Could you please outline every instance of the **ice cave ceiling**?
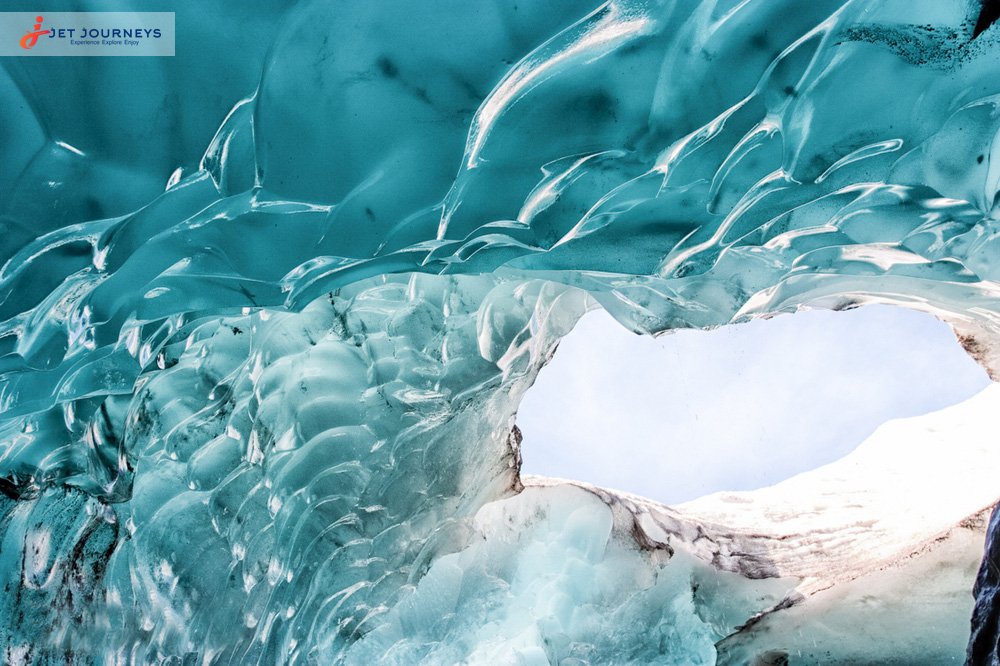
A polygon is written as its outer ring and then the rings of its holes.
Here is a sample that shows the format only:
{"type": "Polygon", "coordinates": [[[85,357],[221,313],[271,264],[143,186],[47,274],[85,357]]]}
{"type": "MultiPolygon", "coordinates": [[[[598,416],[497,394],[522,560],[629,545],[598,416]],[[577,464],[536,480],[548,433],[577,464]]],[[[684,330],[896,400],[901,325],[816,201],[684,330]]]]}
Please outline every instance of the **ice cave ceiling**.
{"type": "MultiPolygon", "coordinates": [[[[177,56],[170,58],[3,58],[0,66],[0,549],[0,650],[9,663],[376,663],[943,664],[968,663],[998,664],[1000,521],[987,526],[996,497],[987,445],[959,502],[927,476],[927,504],[901,508],[881,475],[853,475],[843,495],[811,505],[799,491],[752,512],[754,498],[671,508],[588,486],[519,479],[519,434],[512,424],[520,399],[564,335],[587,310],[602,306],[626,328],[644,333],[713,326],[808,306],[842,309],[865,303],[894,303],[934,314],[952,325],[969,354],[1000,378],[1000,27],[991,24],[996,3],[973,0],[720,0],[293,2],[240,6],[219,1],[152,3],[53,0],[54,10],[157,9],[177,12],[177,56]],[[978,577],[970,640],[971,589],[986,536],[987,560],[978,577]],[[870,512],[830,510],[853,494],[870,512]]],[[[856,467],[896,473],[911,467],[872,457],[856,467]]],[[[34,11],[37,7],[13,0],[4,9],[34,11]]]]}

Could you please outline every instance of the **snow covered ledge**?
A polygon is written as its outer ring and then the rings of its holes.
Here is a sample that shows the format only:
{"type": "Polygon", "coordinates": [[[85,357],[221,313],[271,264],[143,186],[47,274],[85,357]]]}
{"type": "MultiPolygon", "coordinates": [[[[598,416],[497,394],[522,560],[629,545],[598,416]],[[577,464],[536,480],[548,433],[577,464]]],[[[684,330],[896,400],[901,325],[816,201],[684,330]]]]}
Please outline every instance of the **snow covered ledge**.
{"type": "Polygon", "coordinates": [[[717,493],[672,508],[629,494],[570,481],[525,476],[525,487],[539,489],[571,484],[594,494],[611,508],[617,532],[628,533],[645,549],[687,552],[718,570],[736,573],[746,582],[777,578],[789,581],[783,598],[751,612],[716,644],[720,664],[852,664],[857,663],[914,664],[962,663],[973,605],[972,586],[981,557],[989,513],[1000,494],[995,473],[1000,467],[1000,447],[996,446],[992,420],[1000,410],[1000,385],[994,384],[963,403],[927,415],[887,422],[853,452],[838,461],[757,491],[717,493]]]}

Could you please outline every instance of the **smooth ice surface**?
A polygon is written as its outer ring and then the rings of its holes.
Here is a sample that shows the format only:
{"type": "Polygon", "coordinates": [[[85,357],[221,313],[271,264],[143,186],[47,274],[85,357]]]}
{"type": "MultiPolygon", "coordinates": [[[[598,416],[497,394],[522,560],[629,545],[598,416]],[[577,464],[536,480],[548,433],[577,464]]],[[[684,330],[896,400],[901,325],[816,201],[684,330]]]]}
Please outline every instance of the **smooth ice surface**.
{"type": "MultiPolygon", "coordinates": [[[[244,3],[194,0],[174,3],[178,38],[175,58],[8,58],[0,81],[0,535],[0,644],[5,662],[305,663],[471,659],[488,663],[711,662],[763,620],[780,623],[786,609],[832,610],[800,580],[781,575],[777,557],[820,571],[839,551],[774,548],[773,534],[743,533],[613,493],[549,485],[521,494],[517,405],[562,338],[585,312],[601,305],[627,329],[648,334],[720,325],[800,308],[892,303],[935,314],[952,324],[969,353],[1000,377],[1000,59],[1000,33],[971,1],[821,0],[635,0],[490,3],[453,1],[244,3]]],[[[898,562],[919,561],[944,534],[892,534],[898,562]]],[[[867,663],[884,663],[889,644],[852,634],[845,643],[867,663]]],[[[977,607],[980,636],[996,636],[989,571],[977,607]]],[[[828,589],[858,580],[872,562],[855,556],[828,589]]],[[[908,643],[937,659],[944,649],[915,624],[908,643]]],[[[55,0],[51,10],[108,9],[108,2],[55,0]]],[[[839,537],[863,554],[865,530],[851,529],[839,537]]],[[[898,588],[886,587],[871,604],[888,608],[898,588]]],[[[150,8],[143,3],[116,0],[114,9],[150,8]]],[[[11,0],[5,9],[35,10],[26,0],[11,0]]],[[[750,651],[763,664],[779,657],[750,651]]]]}
{"type": "Polygon", "coordinates": [[[845,456],[886,420],[922,414],[965,400],[991,383],[983,370],[961,349],[949,327],[928,315],[886,306],[868,306],[845,312],[811,311],[707,331],[680,331],[657,338],[635,336],[622,328],[601,309],[587,314],[565,338],[518,408],[517,423],[522,433],[523,473],[573,479],[627,491],[667,503],[682,502],[714,491],[756,489],[845,456]]]}

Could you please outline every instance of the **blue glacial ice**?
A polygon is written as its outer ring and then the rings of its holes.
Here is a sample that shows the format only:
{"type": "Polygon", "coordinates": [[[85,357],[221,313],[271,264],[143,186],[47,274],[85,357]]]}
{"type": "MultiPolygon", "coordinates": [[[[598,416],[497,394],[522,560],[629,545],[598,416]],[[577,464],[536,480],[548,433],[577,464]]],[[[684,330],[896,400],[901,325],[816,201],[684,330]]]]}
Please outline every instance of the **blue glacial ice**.
{"type": "MultiPolygon", "coordinates": [[[[854,479],[854,496],[881,501],[883,522],[816,503],[815,522],[801,521],[787,497],[738,498],[673,509],[600,488],[521,478],[517,405],[562,338],[588,309],[603,308],[628,330],[653,335],[680,328],[704,328],[810,307],[840,309],[885,302],[928,312],[951,324],[966,351],[1000,379],[1000,37],[992,0],[642,0],[518,2],[274,2],[246,8],[210,0],[176,3],[176,58],[4,58],[0,74],[0,582],[0,648],[7,663],[383,663],[943,664],[965,659],[975,573],[988,531],[986,563],[978,579],[968,663],[998,665],[1000,527],[987,481],[927,495],[914,523],[872,475],[854,479]]],[[[50,10],[108,9],[97,0],[57,0],[50,10]]],[[[951,444],[920,449],[940,466],[951,444]]],[[[972,470],[982,475],[984,458],[954,455],[972,470]]]]}

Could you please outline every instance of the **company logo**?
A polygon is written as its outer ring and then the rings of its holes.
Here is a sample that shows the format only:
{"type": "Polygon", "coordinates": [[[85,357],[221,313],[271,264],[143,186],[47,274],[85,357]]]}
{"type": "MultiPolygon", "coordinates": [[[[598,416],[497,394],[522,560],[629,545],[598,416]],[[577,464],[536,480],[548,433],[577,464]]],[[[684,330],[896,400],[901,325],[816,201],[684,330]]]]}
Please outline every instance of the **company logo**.
{"type": "Polygon", "coordinates": [[[175,52],[175,14],[171,12],[61,12],[36,9],[30,12],[0,12],[0,57],[9,56],[33,57],[44,56],[173,56],[175,52]],[[26,26],[34,27],[25,31],[26,26]]]}
{"type": "Polygon", "coordinates": [[[49,34],[50,30],[42,30],[43,17],[38,15],[35,19],[34,31],[28,31],[20,40],[20,46],[22,49],[29,50],[35,46],[41,36],[49,34]]]}

